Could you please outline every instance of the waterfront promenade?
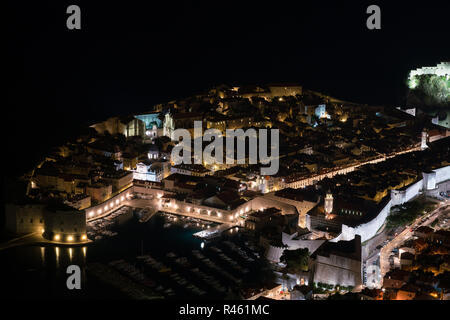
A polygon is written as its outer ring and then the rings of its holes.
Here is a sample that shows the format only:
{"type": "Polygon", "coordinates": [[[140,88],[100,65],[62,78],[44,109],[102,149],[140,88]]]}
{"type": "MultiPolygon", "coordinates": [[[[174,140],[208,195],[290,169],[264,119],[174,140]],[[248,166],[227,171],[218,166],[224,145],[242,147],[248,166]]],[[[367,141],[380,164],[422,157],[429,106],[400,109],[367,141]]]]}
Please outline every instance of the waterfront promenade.
{"type": "Polygon", "coordinates": [[[30,245],[49,245],[66,246],[70,247],[71,246],[77,246],[89,244],[93,241],[88,239],[88,240],[80,242],[73,241],[69,243],[65,242],[59,242],[46,239],[38,232],[33,232],[35,233],[30,233],[10,240],[6,242],[0,244],[0,251],[16,247],[30,245]]]}

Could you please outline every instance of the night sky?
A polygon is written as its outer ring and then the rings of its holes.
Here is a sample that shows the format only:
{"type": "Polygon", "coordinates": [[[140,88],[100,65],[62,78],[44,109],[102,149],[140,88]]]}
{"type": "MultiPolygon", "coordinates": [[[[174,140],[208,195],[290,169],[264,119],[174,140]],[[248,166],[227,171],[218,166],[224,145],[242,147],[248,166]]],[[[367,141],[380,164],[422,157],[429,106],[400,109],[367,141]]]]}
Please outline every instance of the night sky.
{"type": "Polygon", "coordinates": [[[288,81],[347,100],[370,104],[401,105],[404,97],[406,76],[410,69],[450,59],[449,23],[450,1],[318,1],[222,1],[187,1],[183,2],[161,1],[86,1],[72,0],[68,1],[9,1],[3,12],[6,17],[6,87],[7,99],[2,108],[7,114],[4,128],[8,153],[14,160],[13,169],[31,164],[51,146],[61,143],[78,128],[113,115],[146,111],[154,104],[188,96],[221,83],[236,84],[277,82],[288,81]],[[75,3],[81,7],[82,30],[67,30],[66,25],[66,7],[75,3]],[[366,29],[366,7],[377,3],[381,8],[382,30],[366,29]]]}

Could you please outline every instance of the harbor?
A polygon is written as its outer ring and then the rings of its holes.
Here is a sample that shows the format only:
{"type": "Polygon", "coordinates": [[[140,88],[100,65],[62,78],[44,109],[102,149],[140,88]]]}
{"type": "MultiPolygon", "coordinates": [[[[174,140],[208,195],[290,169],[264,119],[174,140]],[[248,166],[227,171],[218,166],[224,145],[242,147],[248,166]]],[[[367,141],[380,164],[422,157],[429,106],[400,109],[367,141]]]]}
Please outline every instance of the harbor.
{"type": "Polygon", "coordinates": [[[133,209],[127,206],[124,206],[106,216],[93,220],[87,221],[87,235],[89,239],[93,240],[98,241],[106,237],[115,237],[118,233],[112,230],[116,227],[130,220],[133,216],[133,209]]]}
{"type": "MultiPolygon", "coordinates": [[[[106,216],[88,222],[87,233],[92,242],[84,248],[31,246],[11,248],[0,252],[0,258],[5,261],[14,257],[28,257],[15,266],[15,270],[2,270],[19,275],[25,274],[27,281],[37,288],[44,286],[49,288],[42,297],[57,297],[62,296],[82,298],[92,298],[98,296],[108,296],[120,298],[141,299],[220,299],[236,296],[235,289],[265,277],[262,273],[264,263],[256,244],[250,242],[242,229],[232,225],[224,224],[192,217],[123,206],[106,216]],[[67,291],[65,285],[67,267],[72,264],[78,264],[82,271],[82,293],[67,291]]],[[[14,288],[18,280],[13,276],[8,287],[14,288]]],[[[23,292],[11,289],[12,295],[23,296],[23,292]]],[[[31,290],[28,295],[34,295],[31,290]]]]}
{"type": "MultiPolygon", "coordinates": [[[[136,287],[145,288],[146,292],[140,299],[157,299],[161,297],[168,299],[222,299],[232,295],[235,288],[245,285],[261,276],[261,266],[263,262],[256,246],[248,242],[241,231],[209,221],[158,212],[154,214],[151,220],[145,223],[140,222],[137,216],[119,229],[119,235],[101,242],[93,246],[91,253],[95,256],[100,249],[103,254],[109,257],[94,262],[95,270],[99,268],[98,263],[105,270],[110,269],[121,276],[120,285],[116,280],[100,278],[107,283],[118,288],[127,283],[126,290],[129,296],[136,296],[136,287]],[[208,240],[199,238],[196,234],[209,229],[222,231],[222,236],[208,240]],[[158,244],[166,243],[164,248],[158,244]]],[[[88,264],[88,274],[90,269],[90,264],[88,264]]]]}

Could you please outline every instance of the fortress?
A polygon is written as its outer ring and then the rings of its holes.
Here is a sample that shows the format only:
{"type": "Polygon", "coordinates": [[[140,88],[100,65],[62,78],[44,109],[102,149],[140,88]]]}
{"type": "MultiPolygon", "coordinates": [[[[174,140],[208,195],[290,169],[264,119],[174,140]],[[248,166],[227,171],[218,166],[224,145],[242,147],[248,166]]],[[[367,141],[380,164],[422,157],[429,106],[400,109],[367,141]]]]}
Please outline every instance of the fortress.
{"type": "Polygon", "coordinates": [[[448,80],[450,76],[450,62],[441,62],[441,63],[434,67],[424,67],[416,69],[411,71],[409,75],[409,80],[412,80],[414,77],[422,75],[429,75],[446,76],[447,81],[448,80]]]}

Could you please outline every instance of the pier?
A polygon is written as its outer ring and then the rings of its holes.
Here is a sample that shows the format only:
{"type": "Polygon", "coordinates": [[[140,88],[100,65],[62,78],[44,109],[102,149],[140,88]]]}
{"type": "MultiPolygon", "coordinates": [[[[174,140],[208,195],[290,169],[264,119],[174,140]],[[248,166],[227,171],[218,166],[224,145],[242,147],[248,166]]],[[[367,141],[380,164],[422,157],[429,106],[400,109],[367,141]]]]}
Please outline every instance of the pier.
{"type": "Polygon", "coordinates": [[[207,240],[212,239],[218,237],[224,232],[234,227],[235,226],[227,223],[225,223],[215,227],[206,229],[198,232],[193,235],[195,237],[207,240]]]}

